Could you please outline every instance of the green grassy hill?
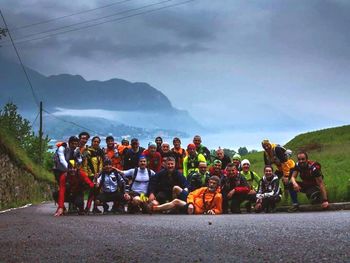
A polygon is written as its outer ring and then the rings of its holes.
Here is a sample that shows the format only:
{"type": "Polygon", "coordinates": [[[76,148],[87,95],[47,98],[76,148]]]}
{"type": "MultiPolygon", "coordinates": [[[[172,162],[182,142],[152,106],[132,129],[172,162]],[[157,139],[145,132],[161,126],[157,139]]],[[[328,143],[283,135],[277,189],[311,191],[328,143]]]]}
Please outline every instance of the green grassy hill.
{"type": "MultiPolygon", "coordinates": [[[[350,201],[350,125],[332,128],[301,134],[297,136],[285,145],[285,147],[293,150],[293,159],[296,160],[296,155],[299,150],[306,150],[309,154],[309,159],[319,161],[321,164],[330,202],[350,201]]],[[[249,159],[252,165],[252,169],[256,171],[261,175],[263,170],[263,152],[257,152],[243,157],[249,159]]]]}

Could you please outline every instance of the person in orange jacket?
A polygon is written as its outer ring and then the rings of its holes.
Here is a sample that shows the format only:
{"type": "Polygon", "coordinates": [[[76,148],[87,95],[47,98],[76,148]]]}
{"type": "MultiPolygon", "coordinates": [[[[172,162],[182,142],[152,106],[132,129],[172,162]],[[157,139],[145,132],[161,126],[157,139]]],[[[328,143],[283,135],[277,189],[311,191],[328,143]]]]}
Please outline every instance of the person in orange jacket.
{"type": "Polygon", "coordinates": [[[189,214],[205,214],[214,215],[222,213],[222,196],[220,192],[220,178],[216,176],[210,176],[208,183],[208,187],[202,187],[192,192],[190,192],[187,198],[187,203],[179,199],[174,199],[173,201],[160,205],[156,205],[150,204],[150,212],[163,211],[170,210],[175,208],[179,208],[181,212],[189,214]]]}

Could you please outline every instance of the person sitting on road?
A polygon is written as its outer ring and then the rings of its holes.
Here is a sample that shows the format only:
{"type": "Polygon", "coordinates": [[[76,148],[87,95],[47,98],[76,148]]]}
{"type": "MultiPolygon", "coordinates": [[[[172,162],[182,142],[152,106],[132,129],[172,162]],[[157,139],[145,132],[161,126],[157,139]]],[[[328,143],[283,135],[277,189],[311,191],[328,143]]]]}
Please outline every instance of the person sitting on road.
{"type": "Polygon", "coordinates": [[[276,205],[281,199],[281,190],[279,184],[279,180],[277,176],[273,172],[273,167],[268,165],[264,167],[264,177],[260,180],[258,190],[256,195],[256,199],[257,197],[255,208],[255,212],[259,213],[259,212],[263,211],[267,213],[275,211],[276,205]]]}
{"type": "Polygon", "coordinates": [[[152,178],[155,174],[155,172],[147,168],[147,160],[145,156],[141,155],[138,163],[138,167],[123,171],[118,170],[118,172],[122,174],[128,181],[127,183],[128,185],[124,195],[124,199],[128,202],[128,211],[131,213],[140,212],[140,210],[146,213],[145,207],[149,201],[150,187],[150,182],[152,178]]]}
{"type": "Polygon", "coordinates": [[[216,151],[216,155],[215,160],[220,160],[222,163],[222,169],[225,169],[228,163],[232,162],[231,161],[230,157],[225,154],[223,149],[219,147],[216,151]]]}
{"type": "Polygon", "coordinates": [[[226,168],[226,174],[222,177],[221,182],[221,190],[223,198],[223,212],[228,214],[228,202],[231,201],[231,208],[230,206],[231,213],[241,213],[240,207],[241,203],[249,198],[248,194],[250,190],[250,187],[244,176],[240,175],[240,174],[236,167],[233,163],[229,163],[226,168]]]}
{"type": "Polygon", "coordinates": [[[265,165],[275,165],[276,169],[275,174],[279,177],[277,178],[281,179],[284,186],[284,194],[287,199],[288,196],[288,192],[289,180],[291,169],[293,169],[295,165],[295,162],[290,158],[290,152],[288,151],[283,147],[277,144],[270,143],[270,141],[266,139],[262,141],[262,146],[264,150],[264,161],[265,165]]]}
{"type": "Polygon", "coordinates": [[[153,142],[149,142],[148,145],[148,149],[144,151],[142,155],[146,157],[147,161],[147,167],[152,170],[156,173],[160,171],[162,167],[162,158],[160,153],[156,151],[156,144],[153,142]]]}
{"type": "Polygon", "coordinates": [[[198,171],[198,166],[200,162],[207,162],[204,156],[196,151],[196,145],[194,144],[190,144],[187,146],[187,150],[188,154],[184,159],[183,166],[183,174],[187,179],[188,174],[189,174],[193,171],[198,171]]]}
{"type": "Polygon", "coordinates": [[[172,200],[176,197],[176,193],[173,192],[174,186],[178,186],[182,189],[188,192],[188,183],[185,177],[179,171],[175,169],[175,159],[172,157],[168,157],[166,164],[168,168],[162,170],[153,177],[152,178],[150,188],[150,195],[149,197],[150,201],[156,200],[158,202],[162,204],[172,200]]]}
{"type": "Polygon", "coordinates": [[[254,172],[250,170],[250,163],[248,159],[245,159],[241,161],[242,172],[241,170],[240,175],[244,176],[248,183],[250,187],[250,190],[248,194],[248,200],[245,205],[247,212],[250,213],[252,204],[255,204],[256,200],[256,195],[258,188],[260,180],[260,177],[254,172]]]}
{"type": "Polygon", "coordinates": [[[160,205],[150,205],[149,209],[151,213],[164,211],[171,210],[177,208],[182,212],[192,215],[193,214],[198,214],[217,215],[222,213],[222,196],[219,189],[220,183],[220,179],[216,176],[211,176],[208,181],[208,186],[199,188],[194,191],[190,192],[187,198],[187,202],[179,199],[174,199],[173,201],[160,205]]]}
{"type": "Polygon", "coordinates": [[[202,141],[201,136],[197,135],[193,137],[193,143],[196,147],[196,152],[203,155],[208,165],[212,164],[211,163],[211,157],[210,152],[208,148],[202,144],[201,145],[202,141]]]}
{"type": "Polygon", "coordinates": [[[174,146],[171,150],[175,159],[176,163],[176,169],[183,173],[183,161],[186,156],[186,150],[181,147],[181,140],[177,137],[176,136],[173,140],[173,144],[174,146]]]}
{"type": "Polygon", "coordinates": [[[84,212],[84,186],[87,185],[91,188],[94,188],[94,183],[90,180],[85,172],[78,168],[77,163],[73,160],[69,160],[68,163],[67,171],[60,176],[59,185],[59,191],[53,193],[54,200],[59,205],[54,215],[55,216],[60,216],[64,214],[65,208],[64,203],[66,202],[74,204],[78,209],[78,214],[83,216],[84,212]]]}
{"type": "Polygon", "coordinates": [[[106,158],[103,162],[103,171],[98,175],[96,187],[101,189],[100,193],[97,195],[96,200],[97,205],[102,205],[105,213],[107,213],[109,208],[107,202],[113,202],[113,206],[111,212],[115,213],[117,212],[121,212],[120,207],[124,200],[125,186],[125,182],[121,175],[119,174],[117,170],[113,168],[111,159],[106,158]]]}
{"type": "Polygon", "coordinates": [[[184,189],[177,185],[173,187],[173,197],[176,198],[186,201],[189,192],[191,192],[199,188],[204,187],[208,185],[208,181],[210,177],[210,173],[207,170],[207,163],[205,162],[200,162],[198,167],[199,171],[194,171],[189,174],[187,179],[188,185],[188,191],[184,189]]]}
{"type": "Polygon", "coordinates": [[[297,198],[297,193],[300,192],[305,193],[307,197],[311,202],[313,204],[317,203],[321,203],[321,208],[326,209],[330,206],[327,197],[327,192],[325,186],[321,169],[321,166],[318,162],[309,160],[308,155],[305,151],[300,151],[297,155],[297,159],[298,161],[294,169],[292,170],[290,182],[290,193],[293,204],[293,207],[289,210],[294,212],[299,210],[299,206],[297,198]],[[299,174],[301,181],[296,181],[299,174]]]}

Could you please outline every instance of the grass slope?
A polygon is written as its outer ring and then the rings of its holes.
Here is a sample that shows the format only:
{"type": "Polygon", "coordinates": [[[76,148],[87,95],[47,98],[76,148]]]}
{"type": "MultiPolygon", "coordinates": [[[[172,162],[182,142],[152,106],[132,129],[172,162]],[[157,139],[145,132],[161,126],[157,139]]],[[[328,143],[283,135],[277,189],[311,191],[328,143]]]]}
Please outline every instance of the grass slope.
{"type": "MultiPolygon", "coordinates": [[[[330,202],[350,201],[350,125],[332,128],[301,134],[297,136],[285,145],[285,147],[293,150],[293,158],[296,162],[296,155],[299,150],[306,150],[309,155],[309,159],[317,161],[321,163],[322,169],[327,190],[330,202]]],[[[263,158],[263,152],[257,152],[243,157],[249,159],[252,165],[252,169],[256,171],[261,175],[264,167],[263,158]]],[[[305,203],[306,199],[300,199],[305,203]]]]}
{"type": "Polygon", "coordinates": [[[3,151],[9,155],[10,159],[20,167],[32,174],[37,180],[45,181],[49,183],[53,183],[55,182],[53,174],[43,169],[32,161],[27,155],[24,150],[18,147],[14,139],[9,136],[5,130],[0,127],[0,145],[1,151],[3,151]]]}

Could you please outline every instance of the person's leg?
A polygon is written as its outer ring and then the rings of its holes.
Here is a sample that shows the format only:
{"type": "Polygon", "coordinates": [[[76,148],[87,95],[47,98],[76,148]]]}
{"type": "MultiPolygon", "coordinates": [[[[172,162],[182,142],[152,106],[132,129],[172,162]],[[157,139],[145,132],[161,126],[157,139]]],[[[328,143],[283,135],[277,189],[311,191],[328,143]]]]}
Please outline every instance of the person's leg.
{"type": "Polygon", "coordinates": [[[241,213],[240,207],[242,200],[241,195],[237,194],[234,194],[231,199],[231,205],[230,210],[231,208],[231,213],[241,213]]]}
{"type": "Polygon", "coordinates": [[[179,199],[175,199],[170,202],[166,203],[160,205],[152,206],[152,211],[165,211],[173,209],[173,208],[186,206],[186,202],[179,199]]]}
{"type": "Polygon", "coordinates": [[[301,192],[305,193],[308,199],[309,201],[310,199],[311,204],[320,204],[322,199],[321,196],[320,188],[317,186],[312,185],[308,186],[303,186],[301,190],[301,192]]]}
{"type": "Polygon", "coordinates": [[[172,190],[172,198],[174,199],[178,198],[178,197],[183,190],[182,188],[178,186],[174,186],[172,190]]]}
{"type": "Polygon", "coordinates": [[[84,211],[84,193],[82,192],[78,192],[80,193],[76,193],[74,197],[74,201],[73,201],[75,206],[78,208],[78,213],[79,215],[83,215],[85,214],[84,211]]]}
{"type": "Polygon", "coordinates": [[[222,193],[222,212],[223,214],[227,214],[228,212],[228,200],[227,195],[226,193],[222,193]]]}
{"type": "MultiPolygon", "coordinates": [[[[156,196],[156,200],[161,204],[165,204],[164,203],[168,202],[169,198],[169,196],[166,192],[160,191],[162,192],[158,192],[156,196]]],[[[171,197],[171,194],[170,195],[171,197]]]]}

